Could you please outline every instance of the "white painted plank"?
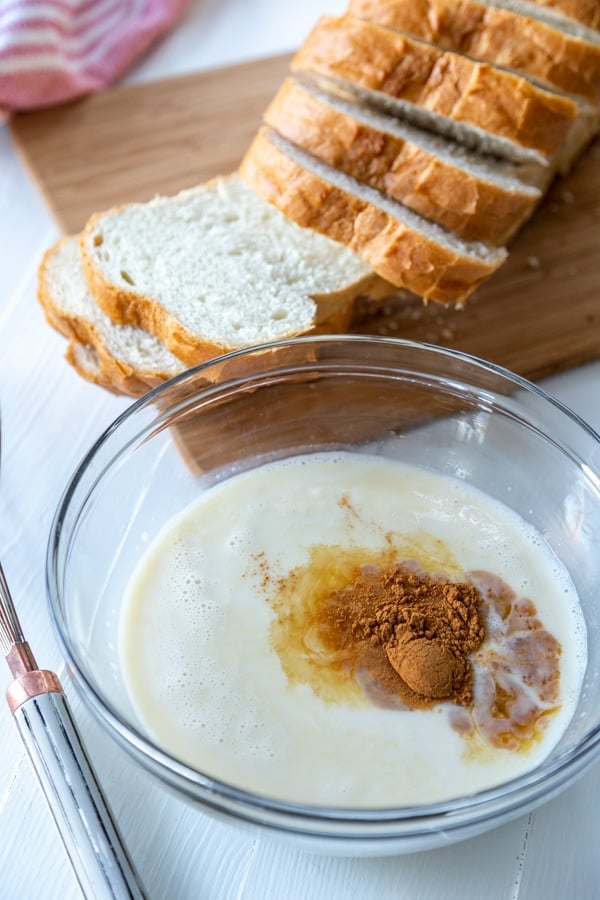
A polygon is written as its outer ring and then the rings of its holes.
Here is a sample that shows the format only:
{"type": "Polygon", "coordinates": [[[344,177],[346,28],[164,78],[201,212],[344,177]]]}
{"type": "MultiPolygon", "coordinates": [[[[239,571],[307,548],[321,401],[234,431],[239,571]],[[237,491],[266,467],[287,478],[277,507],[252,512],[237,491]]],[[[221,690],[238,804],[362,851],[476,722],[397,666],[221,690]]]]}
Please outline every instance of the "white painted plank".
{"type": "Polygon", "coordinates": [[[322,898],[374,900],[420,900],[435,898],[446,900],[461,900],[484,897],[488,900],[506,900],[510,897],[518,868],[527,816],[485,835],[440,849],[400,856],[368,859],[348,859],[313,855],[291,849],[282,843],[263,841],[258,849],[241,897],[245,900],[259,900],[264,897],[284,897],[288,900],[318,900],[322,898]]]}
{"type": "Polygon", "coordinates": [[[5,900],[41,900],[47,898],[60,898],[64,900],[81,900],[81,893],[71,870],[63,847],[57,833],[50,813],[40,792],[28,759],[23,759],[1,813],[2,837],[0,844],[0,896],[5,900]]]}
{"type": "Polygon", "coordinates": [[[515,900],[529,900],[532,896],[548,900],[563,900],[568,897],[574,900],[598,900],[600,896],[600,848],[598,828],[598,811],[600,807],[600,762],[596,762],[593,768],[563,794],[537,811],[529,837],[519,888],[515,900]]]}

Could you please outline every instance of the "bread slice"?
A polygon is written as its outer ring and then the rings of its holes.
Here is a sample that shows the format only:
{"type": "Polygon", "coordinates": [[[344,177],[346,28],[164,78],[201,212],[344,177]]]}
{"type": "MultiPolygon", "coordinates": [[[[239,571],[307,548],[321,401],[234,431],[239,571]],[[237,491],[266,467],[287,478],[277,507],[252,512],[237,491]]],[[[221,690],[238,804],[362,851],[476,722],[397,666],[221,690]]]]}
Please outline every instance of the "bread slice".
{"type": "Polygon", "coordinates": [[[351,318],[354,298],[378,286],[380,281],[368,264],[347,248],[313,231],[301,228],[264,200],[237,176],[218,179],[180,194],[117,208],[93,216],[80,236],[81,255],[88,284],[96,300],[114,321],[139,325],[161,339],[177,357],[190,366],[229,350],[313,331],[345,330],[351,318]]]}
{"type": "Polygon", "coordinates": [[[75,338],[68,342],[65,358],[75,370],[79,376],[117,395],[127,395],[138,398],[148,392],[150,386],[139,380],[134,375],[116,384],[111,376],[103,366],[96,350],[90,345],[80,343],[75,338]]]}
{"type": "MultiPolygon", "coordinates": [[[[140,328],[114,324],[98,306],[89,292],[82,270],[78,237],[67,237],[60,240],[46,252],[39,269],[38,296],[48,321],[53,327],[71,340],[66,356],[79,372],[84,369],[89,373],[102,372],[102,382],[109,382],[113,389],[136,397],[184,370],[184,365],[158,340],[140,328]]],[[[90,380],[99,381],[101,375],[95,375],[90,380]]]]}
{"type": "Polygon", "coordinates": [[[443,48],[516,71],[549,88],[575,95],[596,106],[600,105],[600,45],[562,31],[544,22],[507,9],[490,6],[476,0],[351,0],[349,10],[351,14],[424,40],[443,48]]]}
{"type": "Polygon", "coordinates": [[[241,163],[240,173],[255,190],[301,226],[313,229],[349,247],[362,256],[382,278],[399,287],[405,288],[425,298],[444,303],[461,304],[480,283],[496,270],[506,257],[506,250],[485,244],[460,241],[458,237],[429,222],[399,203],[329,166],[285,140],[265,126],[258,134],[241,163]]]}
{"type": "Polygon", "coordinates": [[[308,72],[326,78],[329,83],[354,92],[362,99],[379,106],[420,126],[446,135],[486,153],[490,153],[519,162],[530,161],[547,164],[555,157],[567,140],[579,113],[579,108],[573,100],[538,87],[516,74],[437,47],[369,22],[347,16],[339,18],[324,17],[320,20],[294,58],[291,68],[297,72],[308,72]]]}
{"type": "Polygon", "coordinates": [[[600,3],[596,0],[482,0],[486,5],[499,7],[514,10],[528,16],[536,17],[572,34],[578,34],[585,39],[593,41],[600,39],[600,3]]]}
{"type": "MultiPolygon", "coordinates": [[[[462,146],[352,101],[326,94],[313,85],[300,83],[290,78],[285,81],[264,115],[265,122],[282,136],[330,165],[400,201],[414,211],[456,233],[462,238],[504,245],[532,212],[541,197],[541,189],[522,180],[526,174],[514,164],[480,156],[462,146]]],[[[538,178],[542,167],[535,167],[538,178]]]]}

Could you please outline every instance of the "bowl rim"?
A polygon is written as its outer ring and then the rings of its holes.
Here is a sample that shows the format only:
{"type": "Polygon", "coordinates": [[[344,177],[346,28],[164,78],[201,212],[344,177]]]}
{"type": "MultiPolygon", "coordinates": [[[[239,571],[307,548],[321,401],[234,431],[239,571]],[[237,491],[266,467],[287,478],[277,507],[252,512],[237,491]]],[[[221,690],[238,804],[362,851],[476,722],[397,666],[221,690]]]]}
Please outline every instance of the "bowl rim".
{"type": "MultiPolygon", "coordinates": [[[[111,736],[150,771],[179,791],[207,806],[240,819],[274,828],[318,837],[324,833],[314,828],[363,826],[401,827],[401,832],[379,834],[327,833],[327,837],[365,839],[414,837],[442,830],[446,832],[493,818],[530,808],[568,784],[591,764],[594,751],[600,750],[600,724],[586,733],[576,746],[547,765],[545,760],[531,770],[491,788],[439,802],[416,806],[367,808],[347,806],[317,806],[286,801],[242,789],[201,772],[169,755],[125,718],[95,686],[69,637],[61,612],[58,549],[63,533],[63,523],[77,488],[93,458],[125,422],[185,381],[191,381],[205,369],[228,360],[301,344],[383,344],[458,361],[477,370],[493,374],[553,407],[600,446],[600,436],[588,423],[565,404],[534,383],[504,367],[469,353],[429,343],[387,336],[331,334],[299,336],[246,347],[217,356],[174,376],[131,403],[98,436],[71,475],[58,502],[50,527],[46,555],[46,589],[51,619],[71,678],[87,706],[101,724],[106,725],[111,736]],[[558,781],[562,772],[570,775],[562,782],[558,781]],[[262,820],[269,815],[276,817],[273,822],[262,820]],[[411,822],[417,829],[407,831],[411,822]]],[[[128,445],[124,445],[96,479],[95,486],[128,445]]],[[[600,477],[587,468],[586,475],[592,475],[600,493],[600,477]]],[[[88,492],[78,515],[87,503],[88,492]]]]}

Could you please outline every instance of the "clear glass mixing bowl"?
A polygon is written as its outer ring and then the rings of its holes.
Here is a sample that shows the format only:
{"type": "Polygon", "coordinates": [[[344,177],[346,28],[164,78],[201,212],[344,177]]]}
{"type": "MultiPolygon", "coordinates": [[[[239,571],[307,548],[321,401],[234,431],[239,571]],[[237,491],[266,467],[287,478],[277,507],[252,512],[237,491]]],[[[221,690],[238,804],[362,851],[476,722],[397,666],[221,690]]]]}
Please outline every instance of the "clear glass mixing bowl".
{"type": "Polygon", "coordinates": [[[47,576],[52,615],[75,684],[105,729],[161,782],[206,810],[298,839],[308,848],[351,855],[411,852],[459,840],[492,828],[554,796],[592,763],[600,748],[600,439],[586,424],[534,385],[481,360],[437,347],[384,338],[348,336],[294,339],[226,355],[175,378],[132,405],[97,441],[70,481],[54,518],[49,541],[47,576]],[[164,525],[224,471],[241,471],[261,460],[321,449],[364,449],[459,478],[503,502],[539,530],[569,572],[580,599],[587,626],[588,664],[577,709],[565,734],[543,763],[528,774],[493,789],[432,806],[392,809],[319,808],[281,802],[224,784],[171,758],[150,740],[136,720],[123,684],[117,650],[117,629],[124,588],[141,553],[164,525]]]}

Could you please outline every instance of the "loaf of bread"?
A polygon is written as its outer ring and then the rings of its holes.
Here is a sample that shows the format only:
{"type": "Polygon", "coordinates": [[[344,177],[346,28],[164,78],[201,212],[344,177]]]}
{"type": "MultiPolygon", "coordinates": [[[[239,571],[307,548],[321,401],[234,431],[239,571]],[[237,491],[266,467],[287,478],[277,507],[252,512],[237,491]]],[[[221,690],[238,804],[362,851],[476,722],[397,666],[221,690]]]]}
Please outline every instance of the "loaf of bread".
{"type": "Polygon", "coordinates": [[[461,145],[350,100],[326,94],[315,86],[289,78],[285,81],[265,113],[264,120],[274,131],[331,166],[383,192],[429,220],[442,226],[468,241],[481,241],[503,246],[532,213],[542,194],[541,188],[529,182],[545,180],[545,169],[535,166],[527,167],[481,156],[461,145]]]}
{"type": "Polygon", "coordinates": [[[59,241],[41,263],[38,295],[48,321],[69,339],[66,357],[80,375],[115,392],[137,396],[186,368],[231,350],[311,332],[339,332],[349,328],[356,298],[377,298],[394,291],[407,291],[438,303],[460,305],[504,262],[507,244],[531,214],[556,173],[567,168],[598,128],[600,116],[600,15],[596,0],[351,0],[348,15],[321,19],[293,58],[292,72],[265,112],[265,120],[237,171],[173,196],[119,206],[92,216],[80,236],[59,241]]]}
{"type": "Polygon", "coordinates": [[[424,40],[443,48],[516,71],[545,86],[580,97],[597,107],[600,103],[600,45],[562,31],[542,21],[519,14],[507,9],[490,7],[475,0],[351,0],[349,10],[351,14],[424,40]]]}

